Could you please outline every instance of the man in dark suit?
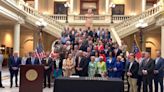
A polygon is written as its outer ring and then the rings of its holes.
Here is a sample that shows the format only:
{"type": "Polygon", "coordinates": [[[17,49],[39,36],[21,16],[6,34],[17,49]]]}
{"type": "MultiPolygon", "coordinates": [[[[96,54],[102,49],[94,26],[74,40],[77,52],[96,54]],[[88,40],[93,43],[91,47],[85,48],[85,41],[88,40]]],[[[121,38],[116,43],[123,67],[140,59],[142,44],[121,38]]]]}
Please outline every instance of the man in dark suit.
{"type": "Polygon", "coordinates": [[[75,68],[76,75],[79,75],[79,71],[77,69],[78,65],[79,66],[81,59],[83,56],[83,51],[81,50],[80,49],[77,53],[77,55],[75,59],[75,65],[76,63],[75,68]]]}
{"type": "Polygon", "coordinates": [[[80,76],[87,76],[88,74],[88,64],[86,56],[86,52],[83,52],[82,55],[81,59],[79,60],[81,61],[76,61],[75,70],[76,68],[76,74],[80,76]]]}
{"type": "Polygon", "coordinates": [[[139,66],[138,75],[138,79],[137,83],[138,87],[138,92],[141,92],[142,80],[142,73],[141,66],[145,58],[145,52],[143,50],[142,55],[140,60],[138,60],[139,66]]]}
{"type": "Polygon", "coordinates": [[[15,52],[14,51],[13,56],[9,57],[9,64],[10,78],[10,84],[11,82],[10,87],[11,89],[13,85],[13,78],[15,75],[15,84],[17,88],[18,86],[18,82],[17,84],[18,80],[18,73],[21,62],[21,58],[19,57],[17,52],[15,52]]]}
{"type": "Polygon", "coordinates": [[[44,66],[44,89],[47,85],[47,81],[46,81],[48,77],[48,86],[50,89],[51,86],[50,81],[51,77],[52,67],[53,63],[52,62],[52,58],[49,57],[49,52],[46,52],[46,57],[42,59],[42,63],[44,66]]]}
{"type": "Polygon", "coordinates": [[[35,58],[34,52],[30,52],[29,54],[29,58],[27,58],[26,63],[26,65],[39,65],[40,63],[39,59],[36,57],[35,58]]]}
{"type": "Polygon", "coordinates": [[[116,43],[114,47],[115,47],[114,52],[116,57],[120,55],[122,52],[122,51],[123,50],[119,49],[119,45],[116,43]]]}
{"type": "Polygon", "coordinates": [[[133,53],[130,53],[129,59],[130,63],[128,63],[127,70],[128,81],[130,86],[130,92],[137,92],[137,80],[138,74],[139,64],[135,61],[135,57],[133,53]]]}
{"type": "Polygon", "coordinates": [[[145,53],[145,58],[142,63],[141,67],[143,79],[143,92],[148,92],[148,90],[147,86],[149,86],[149,92],[154,92],[151,90],[153,90],[152,86],[152,82],[154,70],[155,64],[154,59],[153,61],[150,57],[150,53],[148,52],[145,53]]]}
{"type": "Polygon", "coordinates": [[[2,74],[1,76],[2,72],[2,66],[4,58],[1,50],[0,51],[0,88],[5,88],[2,84],[2,74]]]}
{"type": "Polygon", "coordinates": [[[161,56],[161,52],[159,51],[156,52],[157,56],[155,60],[155,64],[154,77],[155,88],[155,92],[158,92],[158,82],[160,84],[161,92],[163,92],[163,74],[164,64],[164,60],[161,56]]]}

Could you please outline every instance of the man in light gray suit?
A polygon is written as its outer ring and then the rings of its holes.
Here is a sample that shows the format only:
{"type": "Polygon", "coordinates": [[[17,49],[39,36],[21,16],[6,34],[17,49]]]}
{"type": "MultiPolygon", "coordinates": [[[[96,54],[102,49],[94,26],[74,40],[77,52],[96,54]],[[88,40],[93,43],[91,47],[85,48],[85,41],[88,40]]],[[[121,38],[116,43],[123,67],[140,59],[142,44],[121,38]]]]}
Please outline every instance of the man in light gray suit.
{"type": "Polygon", "coordinates": [[[3,57],[2,51],[0,51],[0,88],[4,88],[4,86],[2,84],[2,73],[1,75],[2,69],[3,57]]]}

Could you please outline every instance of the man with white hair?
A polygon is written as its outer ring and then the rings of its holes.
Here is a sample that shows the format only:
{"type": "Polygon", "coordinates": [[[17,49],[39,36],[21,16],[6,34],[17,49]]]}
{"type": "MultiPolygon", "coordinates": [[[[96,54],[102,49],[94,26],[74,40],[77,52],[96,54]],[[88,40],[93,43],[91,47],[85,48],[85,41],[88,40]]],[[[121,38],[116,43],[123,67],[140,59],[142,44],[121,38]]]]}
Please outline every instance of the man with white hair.
{"type": "Polygon", "coordinates": [[[77,57],[76,62],[75,68],[76,70],[76,74],[80,76],[87,76],[88,74],[88,64],[86,56],[87,55],[86,52],[79,51],[79,60],[77,57]]]}
{"type": "Polygon", "coordinates": [[[66,49],[68,52],[71,48],[70,45],[72,44],[70,43],[72,42],[68,41],[66,43],[66,49]]]}
{"type": "Polygon", "coordinates": [[[0,88],[4,88],[4,86],[2,84],[2,76],[1,71],[2,73],[2,68],[3,58],[2,51],[0,51],[0,88]]]}

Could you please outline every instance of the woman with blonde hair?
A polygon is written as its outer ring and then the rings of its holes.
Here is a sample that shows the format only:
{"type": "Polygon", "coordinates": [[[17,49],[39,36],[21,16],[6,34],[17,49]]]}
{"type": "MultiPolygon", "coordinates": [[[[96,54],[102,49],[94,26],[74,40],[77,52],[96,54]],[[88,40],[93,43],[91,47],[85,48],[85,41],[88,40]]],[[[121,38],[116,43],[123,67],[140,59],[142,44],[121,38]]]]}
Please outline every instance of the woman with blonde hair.
{"type": "Polygon", "coordinates": [[[113,77],[120,78],[122,77],[123,68],[123,64],[121,60],[121,56],[117,56],[116,62],[114,66],[114,70],[113,68],[115,75],[114,73],[115,76],[113,77]]]}
{"type": "Polygon", "coordinates": [[[88,76],[90,77],[94,77],[96,73],[97,67],[97,62],[95,62],[95,57],[93,56],[91,56],[91,61],[89,62],[88,69],[88,76]]]}
{"type": "Polygon", "coordinates": [[[97,74],[100,78],[100,75],[102,77],[106,77],[107,69],[106,68],[106,64],[103,60],[103,58],[104,57],[100,56],[100,62],[97,62],[97,72],[96,76],[97,74]]]}
{"type": "Polygon", "coordinates": [[[68,57],[67,58],[63,60],[63,68],[62,66],[63,70],[63,73],[64,77],[68,77],[75,73],[75,69],[74,71],[75,66],[74,59],[72,55],[73,54],[68,54],[68,57]]]}

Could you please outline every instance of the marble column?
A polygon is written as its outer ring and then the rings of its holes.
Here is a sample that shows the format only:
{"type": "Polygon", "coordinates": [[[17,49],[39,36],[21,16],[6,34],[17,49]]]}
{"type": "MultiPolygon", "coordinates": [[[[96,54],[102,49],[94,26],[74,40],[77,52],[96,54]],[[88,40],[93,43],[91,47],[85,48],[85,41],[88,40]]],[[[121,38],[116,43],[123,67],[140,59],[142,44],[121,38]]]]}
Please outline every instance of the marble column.
{"type": "Polygon", "coordinates": [[[105,1],[106,7],[105,9],[107,10],[105,11],[107,15],[109,12],[109,0],[105,0],[106,2],[105,1]]]}
{"type": "Polygon", "coordinates": [[[37,46],[38,39],[39,37],[37,36],[39,36],[37,31],[34,31],[33,34],[33,50],[35,50],[37,46]]]}
{"type": "Polygon", "coordinates": [[[164,26],[162,26],[161,29],[161,55],[164,59],[164,26]]]}
{"type": "Polygon", "coordinates": [[[38,9],[38,5],[39,7],[38,0],[34,0],[34,7],[37,11],[38,9]]]}
{"type": "Polygon", "coordinates": [[[136,7],[135,4],[136,3],[135,0],[131,0],[131,15],[135,15],[136,10],[135,7],[136,7]]]}
{"type": "Polygon", "coordinates": [[[142,0],[142,11],[143,13],[146,9],[146,0],[142,0]]]}
{"type": "Polygon", "coordinates": [[[12,51],[20,53],[20,23],[16,23],[14,26],[14,50],[12,51]]]}
{"type": "Polygon", "coordinates": [[[70,2],[70,10],[69,14],[72,14],[74,10],[74,1],[76,0],[70,0],[69,4],[70,2]]]}

